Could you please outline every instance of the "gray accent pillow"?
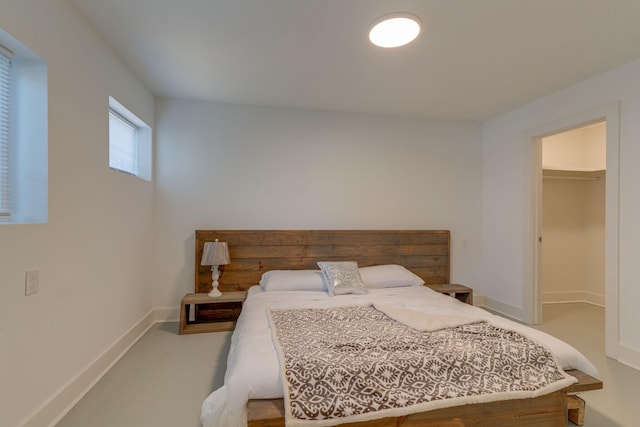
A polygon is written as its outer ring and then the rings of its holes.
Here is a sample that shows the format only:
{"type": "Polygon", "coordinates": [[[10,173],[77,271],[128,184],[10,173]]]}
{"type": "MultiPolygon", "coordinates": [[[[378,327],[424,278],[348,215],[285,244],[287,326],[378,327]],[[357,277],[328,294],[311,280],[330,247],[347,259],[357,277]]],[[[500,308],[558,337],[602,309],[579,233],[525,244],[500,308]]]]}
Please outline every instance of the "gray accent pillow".
{"type": "Polygon", "coordinates": [[[353,261],[340,261],[338,262],[317,262],[326,279],[328,292],[330,296],[348,294],[367,294],[368,292],[361,278],[357,262],[353,261]]]}

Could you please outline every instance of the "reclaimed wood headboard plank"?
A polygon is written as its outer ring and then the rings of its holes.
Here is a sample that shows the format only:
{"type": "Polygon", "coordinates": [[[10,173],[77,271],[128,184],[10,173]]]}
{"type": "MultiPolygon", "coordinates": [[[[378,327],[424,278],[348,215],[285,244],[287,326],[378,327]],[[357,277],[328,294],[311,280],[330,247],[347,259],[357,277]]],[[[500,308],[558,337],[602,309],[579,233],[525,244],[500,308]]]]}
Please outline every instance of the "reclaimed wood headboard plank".
{"type": "Polygon", "coordinates": [[[388,264],[401,264],[422,278],[428,284],[450,283],[450,232],[446,230],[195,230],[195,292],[209,292],[211,288],[211,274],[209,266],[199,266],[204,243],[217,239],[228,243],[231,260],[231,264],[221,267],[220,288],[221,292],[247,289],[252,286],[257,285],[263,272],[275,269],[291,270],[296,269],[317,269],[317,261],[348,260],[357,261],[360,266],[366,266],[388,264]]]}

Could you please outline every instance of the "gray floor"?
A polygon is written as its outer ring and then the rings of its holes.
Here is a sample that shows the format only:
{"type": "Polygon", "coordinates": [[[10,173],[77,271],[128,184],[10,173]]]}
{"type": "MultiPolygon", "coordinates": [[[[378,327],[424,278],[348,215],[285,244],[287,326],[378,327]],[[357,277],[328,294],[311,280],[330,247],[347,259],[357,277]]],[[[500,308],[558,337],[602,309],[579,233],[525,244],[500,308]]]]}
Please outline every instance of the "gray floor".
{"type": "MultiPolygon", "coordinates": [[[[210,391],[221,385],[231,333],[215,333],[178,336],[176,323],[156,324],[61,421],[57,427],[199,427],[200,404],[210,391]]],[[[604,310],[587,304],[559,304],[544,306],[544,323],[539,328],[568,342],[580,350],[599,368],[606,390],[588,392],[581,396],[587,401],[586,427],[631,427],[640,425],[640,398],[636,395],[640,385],[640,372],[604,357],[604,310]]]]}
{"type": "Polygon", "coordinates": [[[178,335],[178,323],[160,323],[152,327],[128,352],[56,426],[63,427],[200,427],[200,411],[201,403],[211,391],[222,385],[231,336],[231,332],[185,335],[178,335]]]}

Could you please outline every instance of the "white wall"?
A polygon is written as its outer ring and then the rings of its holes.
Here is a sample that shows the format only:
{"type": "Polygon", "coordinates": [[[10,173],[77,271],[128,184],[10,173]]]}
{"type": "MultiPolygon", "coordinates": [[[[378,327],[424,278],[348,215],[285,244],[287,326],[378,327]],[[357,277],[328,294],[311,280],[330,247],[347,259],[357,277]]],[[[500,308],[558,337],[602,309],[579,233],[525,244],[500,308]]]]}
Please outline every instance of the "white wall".
{"type": "Polygon", "coordinates": [[[149,276],[153,210],[153,187],[151,183],[112,171],[108,167],[108,95],[114,96],[150,125],[154,123],[154,100],[152,95],[116,57],[93,30],[63,0],[0,0],[0,27],[29,47],[48,62],[49,130],[49,208],[48,223],[35,225],[0,225],[0,426],[16,426],[27,420],[135,324],[147,314],[152,306],[149,276]],[[25,270],[40,269],[40,293],[24,297],[25,270]]]}
{"type": "Polygon", "coordinates": [[[154,277],[155,307],[174,307],[184,293],[193,291],[193,233],[197,229],[452,229],[452,280],[475,286],[480,244],[481,154],[478,125],[404,118],[243,106],[161,99],[157,104],[155,227],[156,231],[154,277]]]}
{"type": "Polygon", "coordinates": [[[619,296],[619,311],[615,301],[607,301],[608,317],[611,308],[617,318],[607,321],[607,332],[613,323],[619,323],[619,336],[614,336],[619,355],[629,363],[640,366],[640,315],[635,303],[640,299],[640,288],[637,284],[640,268],[637,258],[640,253],[640,200],[637,196],[637,184],[640,180],[640,146],[637,142],[640,136],[640,60],[628,64],[545,97],[537,101],[501,115],[483,124],[483,183],[482,198],[483,260],[482,291],[498,304],[511,310],[514,315],[521,317],[531,274],[530,265],[531,229],[530,225],[532,196],[531,178],[531,130],[558,121],[562,121],[619,100],[619,141],[620,155],[618,171],[611,171],[607,164],[607,181],[619,179],[619,249],[619,268],[619,288],[613,283],[619,296]]]}

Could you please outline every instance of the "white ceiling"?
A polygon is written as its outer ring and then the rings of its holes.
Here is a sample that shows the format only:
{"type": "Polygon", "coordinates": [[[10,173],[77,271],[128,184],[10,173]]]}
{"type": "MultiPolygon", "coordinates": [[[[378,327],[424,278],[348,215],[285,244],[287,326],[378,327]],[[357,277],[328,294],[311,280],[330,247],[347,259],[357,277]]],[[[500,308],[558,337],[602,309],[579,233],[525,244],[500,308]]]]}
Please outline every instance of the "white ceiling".
{"type": "Polygon", "coordinates": [[[210,101],[344,111],[419,116],[442,119],[481,121],[547,94],[640,57],[640,0],[184,0],[68,0],[102,35],[106,41],[156,95],[210,101]],[[406,11],[418,15],[424,23],[423,32],[415,43],[392,50],[375,47],[367,39],[368,26],[379,16],[395,11],[406,11]]]}

